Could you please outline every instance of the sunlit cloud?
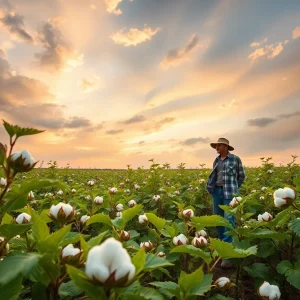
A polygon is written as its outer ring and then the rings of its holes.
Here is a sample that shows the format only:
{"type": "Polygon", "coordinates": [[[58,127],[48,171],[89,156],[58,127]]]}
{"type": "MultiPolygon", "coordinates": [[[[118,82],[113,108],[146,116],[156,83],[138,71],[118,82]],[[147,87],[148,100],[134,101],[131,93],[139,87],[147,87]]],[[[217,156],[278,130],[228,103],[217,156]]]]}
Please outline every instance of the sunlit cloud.
{"type": "Polygon", "coordinates": [[[2,22],[2,24],[11,34],[15,36],[17,40],[22,41],[28,43],[33,43],[33,39],[32,37],[25,28],[24,20],[24,16],[15,13],[15,12],[11,12],[0,18],[0,25],[2,22]]]}
{"type": "Polygon", "coordinates": [[[182,48],[174,49],[168,52],[167,56],[165,57],[161,63],[161,67],[166,69],[167,68],[171,66],[179,65],[181,63],[185,60],[189,59],[189,56],[192,51],[194,51],[197,47],[201,47],[203,49],[207,48],[207,45],[204,41],[202,44],[199,42],[199,38],[194,34],[195,35],[192,35],[188,43],[182,48]]]}
{"type": "Polygon", "coordinates": [[[99,89],[101,84],[100,82],[100,78],[96,76],[89,78],[83,78],[80,82],[80,88],[83,93],[89,93],[95,91],[99,89]]]}
{"type": "Polygon", "coordinates": [[[109,13],[117,15],[121,15],[122,13],[122,11],[116,7],[118,7],[118,5],[123,1],[121,0],[104,0],[105,5],[106,7],[106,11],[109,13]]]}
{"type": "Polygon", "coordinates": [[[300,37],[300,26],[296,27],[293,31],[293,39],[296,39],[300,37]]]}
{"type": "Polygon", "coordinates": [[[228,103],[224,104],[224,103],[219,106],[219,108],[224,109],[228,109],[234,107],[232,106],[236,106],[238,105],[235,99],[233,99],[228,103]]]}
{"type": "Polygon", "coordinates": [[[126,47],[130,46],[134,46],[152,39],[152,37],[156,35],[160,28],[153,29],[149,27],[145,26],[142,30],[135,28],[130,28],[130,30],[126,32],[125,33],[125,29],[121,29],[121,30],[111,35],[111,39],[117,44],[123,45],[126,47]]]}
{"type": "Polygon", "coordinates": [[[260,46],[268,41],[268,38],[264,38],[263,41],[259,42],[252,42],[250,45],[250,47],[256,47],[260,46]]]}
{"type": "Polygon", "coordinates": [[[283,50],[283,44],[284,43],[280,42],[276,44],[271,44],[264,47],[260,48],[257,49],[247,57],[253,61],[254,61],[262,57],[265,57],[269,59],[272,59],[279,55],[283,50]]]}
{"type": "Polygon", "coordinates": [[[43,47],[44,51],[36,54],[40,66],[51,72],[56,72],[61,70],[65,71],[69,71],[83,64],[83,60],[84,56],[75,49],[70,44],[64,37],[60,29],[56,28],[51,24],[47,21],[39,32],[39,41],[43,47]]]}

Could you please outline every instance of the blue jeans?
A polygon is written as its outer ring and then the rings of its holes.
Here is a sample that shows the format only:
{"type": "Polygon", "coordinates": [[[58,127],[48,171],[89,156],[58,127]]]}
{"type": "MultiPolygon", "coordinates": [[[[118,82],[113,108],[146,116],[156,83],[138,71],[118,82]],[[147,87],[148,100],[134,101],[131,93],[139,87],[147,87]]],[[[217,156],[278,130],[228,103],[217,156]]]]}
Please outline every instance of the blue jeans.
{"type": "MultiPolygon", "coordinates": [[[[232,199],[224,199],[224,197],[223,188],[216,187],[212,195],[213,199],[213,210],[214,214],[219,215],[223,217],[228,220],[233,227],[235,227],[235,223],[234,216],[227,213],[218,206],[221,205],[229,205],[232,199]]],[[[219,235],[219,239],[230,243],[232,242],[232,237],[228,235],[224,235],[225,232],[229,230],[229,228],[222,226],[217,226],[218,231],[219,235]]]]}

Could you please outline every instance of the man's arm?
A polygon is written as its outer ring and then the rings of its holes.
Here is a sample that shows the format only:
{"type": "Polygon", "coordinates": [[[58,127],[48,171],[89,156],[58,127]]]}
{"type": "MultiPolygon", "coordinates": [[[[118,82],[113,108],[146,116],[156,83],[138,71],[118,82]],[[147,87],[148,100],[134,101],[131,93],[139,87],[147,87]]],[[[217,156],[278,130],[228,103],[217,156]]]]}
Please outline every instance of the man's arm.
{"type": "Polygon", "coordinates": [[[240,158],[238,158],[238,174],[237,178],[238,184],[238,188],[242,185],[244,181],[246,176],[245,175],[245,171],[243,167],[242,162],[240,158]]]}

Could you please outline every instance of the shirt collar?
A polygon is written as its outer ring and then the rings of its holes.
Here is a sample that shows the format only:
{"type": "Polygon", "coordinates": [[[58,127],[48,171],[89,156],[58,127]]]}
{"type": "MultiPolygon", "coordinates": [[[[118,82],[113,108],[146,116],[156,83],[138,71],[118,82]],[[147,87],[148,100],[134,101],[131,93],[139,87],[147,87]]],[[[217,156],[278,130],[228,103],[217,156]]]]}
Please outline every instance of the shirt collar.
{"type": "MultiPolygon", "coordinates": [[[[224,159],[226,159],[227,157],[230,158],[233,156],[229,151],[227,155],[224,159]]],[[[221,157],[220,153],[217,157],[218,162],[219,161],[221,157]]]]}

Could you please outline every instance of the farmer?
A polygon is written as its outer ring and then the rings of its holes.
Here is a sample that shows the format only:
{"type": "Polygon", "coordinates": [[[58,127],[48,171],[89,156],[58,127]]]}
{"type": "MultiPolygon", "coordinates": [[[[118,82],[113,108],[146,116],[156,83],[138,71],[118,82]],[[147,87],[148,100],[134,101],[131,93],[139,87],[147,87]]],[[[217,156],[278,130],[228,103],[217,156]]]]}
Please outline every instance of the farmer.
{"type": "MultiPolygon", "coordinates": [[[[206,189],[213,197],[213,210],[214,214],[219,215],[227,219],[234,228],[235,225],[234,216],[227,213],[218,206],[221,205],[229,205],[234,196],[238,194],[238,190],[244,181],[245,177],[244,169],[240,157],[230,153],[234,149],[226,138],[219,138],[217,142],[210,144],[212,148],[216,149],[218,154],[213,164],[213,169],[208,178],[206,189]]],[[[228,242],[232,242],[232,237],[224,234],[228,229],[222,226],[218,226],[219,239],[228,242]]],[[[221,267],[230,267],[233,265],[224,259],[221,264],[221,267]]]]}

